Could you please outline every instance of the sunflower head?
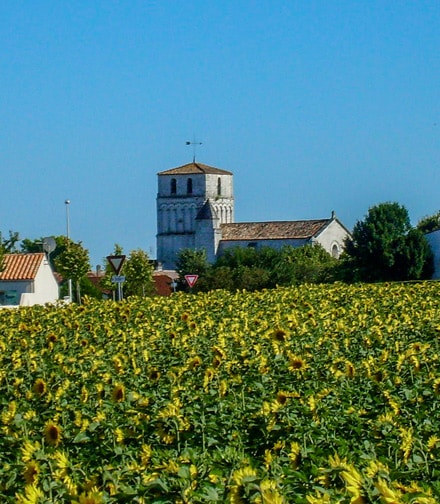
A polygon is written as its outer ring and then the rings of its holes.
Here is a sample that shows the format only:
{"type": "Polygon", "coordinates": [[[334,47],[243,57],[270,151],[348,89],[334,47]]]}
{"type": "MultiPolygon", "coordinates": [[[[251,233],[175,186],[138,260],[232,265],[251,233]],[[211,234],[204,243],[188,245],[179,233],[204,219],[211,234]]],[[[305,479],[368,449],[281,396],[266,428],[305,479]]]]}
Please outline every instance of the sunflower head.
{"type": "Polygon", "coordinates": [[[36,395],[41,396],[42,396],[46,393],[47,389],[47,385],[45,381],[43,379],[39,378],[34,382],[33,389],[33,391],[36,395]]]}
{"type": "Polygon", "coordinates": [[[38,464],[34,461],[30,461],[26,466],[24,471],[23,473],[23,477],[26,483],[26,484],[31,485],[37,482],[40,471],[40,468],[38,464]]]}
{"type": "Polygon", "coordinates": [[[123,385],[122,384],[118,384],[113,388],[112,395],[112,400],[115,402],[120,402],[124,401],[125,397],[125,389],[123,385]]]}
{"type": "Polygon", "coordinates": [[[282,343],[286,341],[288,336],[286,331],[284,329],[278,328],[272,333],[272,338],[275,342],[282,343]]]}
{"type": "Polygon", "coordinates": [[[44,436],[47,443],[51,446],[58,446],[61,441],[62,437],[62,431],[60,427],[52,421],[48,421],[44,429],[44,436]]]}
{"type": "Polygon", "coordinates": [[[303,372],[307,367],[307,365],[305,361],[301,357],[294,355],[290,355],[289,358],[289,362],[288,369],[293,372],[303,372]]]}

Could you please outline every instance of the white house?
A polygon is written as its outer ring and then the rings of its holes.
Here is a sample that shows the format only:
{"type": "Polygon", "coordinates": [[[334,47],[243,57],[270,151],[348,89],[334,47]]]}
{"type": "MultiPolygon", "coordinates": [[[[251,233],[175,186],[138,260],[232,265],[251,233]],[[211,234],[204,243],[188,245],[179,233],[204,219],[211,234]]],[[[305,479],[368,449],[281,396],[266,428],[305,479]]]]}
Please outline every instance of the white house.
{"type": "Polygon", "coordinates": [[[44,253],[33,253],[31,254],[5,254],[3,261],[3,268],[0,274],[0,305],[7,306],[28,306],[37,304],[54,303],[59,299],[59,287],[53,271],[47,258],[44,253]]]}
{"type": "Polygon", "coordinates": [[[311,243],[320,243],[329,254],[338,258],[344,247],[345,239],[350,237],[350,233],[334,215],[327,219],[292,221],[235,223],[234,216],[233,173],[193,161],[185,165],[158,173],[157,216],[157,259],[165,269],[174,269],[179,250],[186,249],[206,249],[208,261],[213,262],[225,249],[233,247],[259,247],[266,246],[278,248],[284,245],[299,246],[311,243]]]}

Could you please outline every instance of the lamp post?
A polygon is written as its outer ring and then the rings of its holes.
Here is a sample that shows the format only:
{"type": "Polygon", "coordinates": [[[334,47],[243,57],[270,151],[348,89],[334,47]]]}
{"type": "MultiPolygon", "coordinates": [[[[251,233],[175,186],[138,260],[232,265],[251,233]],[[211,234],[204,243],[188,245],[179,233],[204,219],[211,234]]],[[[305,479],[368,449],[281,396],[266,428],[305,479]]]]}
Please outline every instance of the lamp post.
{"type": "MultiPolygon", "coordinates": [[[[67,247],[69,247],[70,233],[70,225],[69,210],[70,200],[66,198],[65,202],[66,210],[66,231],[67,243],[67,247]]],[[[72,280],[68,278],[68,290],[69,302],[72,302],[72,280]]]]}

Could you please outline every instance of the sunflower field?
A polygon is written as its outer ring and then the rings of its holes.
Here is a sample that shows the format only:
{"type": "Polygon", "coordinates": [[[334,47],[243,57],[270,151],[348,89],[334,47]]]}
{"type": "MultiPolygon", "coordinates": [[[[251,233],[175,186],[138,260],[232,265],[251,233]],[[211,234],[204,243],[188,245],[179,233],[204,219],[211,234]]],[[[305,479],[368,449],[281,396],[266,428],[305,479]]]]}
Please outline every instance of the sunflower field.
{"type": "Polygon", "coordinates": [[[130,298],[119,303],[88,300],[82,305],[47,306],[0,310],[0,502],[21,504],[176,503],[402,503],[433,504],[440,501],[440,284],[429,282],[412,284],[352,285],[308,285],[253,293],[216,291],[194,295],[177,293],[169,298],[130,298]]]}

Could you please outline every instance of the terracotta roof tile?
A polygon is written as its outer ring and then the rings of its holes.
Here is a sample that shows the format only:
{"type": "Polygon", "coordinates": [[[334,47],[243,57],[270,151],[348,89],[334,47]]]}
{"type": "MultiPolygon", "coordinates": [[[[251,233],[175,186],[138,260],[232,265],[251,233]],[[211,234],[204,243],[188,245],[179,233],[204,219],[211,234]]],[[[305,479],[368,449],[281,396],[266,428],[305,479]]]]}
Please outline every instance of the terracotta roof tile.
{"type": "Polygon", "coordinates": [[[228,175],[232,175],[231,172],[220,169],[203,164],[194,162],[185,165],[160,172],[158,175],[167,175],[202,174],[209,174],[228,175]]]}
{"type": "Polygon", "coordinates": [[[221,225],[222,241],[251,240],[299,239],[309,239],[316,235],[326,226],[331,222],[331,219],[322,219],[318,220],[284,221],[268,222],[259,222],[224,224],[221,225]]]}
{"type": "Polygon", "coordinates": [[[42,262],[45,257],[45,253],[34,253],[32,254],[5,254],[3,265],[4,266],[3,270],[0,274],[0,280],[34,280],[42,262]]]}

